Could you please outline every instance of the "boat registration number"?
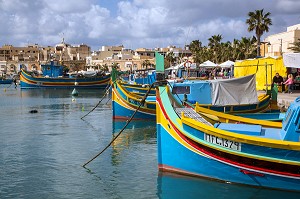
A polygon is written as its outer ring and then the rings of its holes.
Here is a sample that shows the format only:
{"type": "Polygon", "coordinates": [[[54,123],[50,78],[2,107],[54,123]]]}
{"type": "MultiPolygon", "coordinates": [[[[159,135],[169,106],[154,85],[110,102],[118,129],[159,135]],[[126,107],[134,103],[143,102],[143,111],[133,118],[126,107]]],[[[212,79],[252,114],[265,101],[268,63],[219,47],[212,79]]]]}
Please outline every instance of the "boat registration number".
{"type": "Polygon", "coordinates": [[[241,143],[230,140],[223,138],[218,137],[213,135],[208,134],[204,134],[204,140],[215,145],[221,146],[225,148],[231,149],[232,150],[241,151],[241,143]]]}

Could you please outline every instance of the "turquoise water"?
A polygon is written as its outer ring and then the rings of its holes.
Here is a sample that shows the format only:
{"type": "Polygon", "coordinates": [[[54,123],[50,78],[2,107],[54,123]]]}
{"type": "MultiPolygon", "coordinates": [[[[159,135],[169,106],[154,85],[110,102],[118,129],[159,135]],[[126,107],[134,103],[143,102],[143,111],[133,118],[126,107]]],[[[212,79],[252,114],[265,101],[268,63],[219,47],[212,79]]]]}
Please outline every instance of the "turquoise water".
{"type": "Polygon", "coordinates": [[[286,192],[255,188],[222,183],[208,180],[191,178],[165,173],[158,173],[157,166],[156,131],[154,122],[132,122],[128,127],[106,151],[83,169],[82,165],[103,149],[119,131],[126,122],[112,122],[112,116],[109,97],[104,98],[99,107],[83,119],[79,119],[93,108],[103,96],[104,91],[96,90],[79,90],[79,96],[73,99],[71,95],[72,90],[56,90],[52,89],[36,90],[23,90],[11,88],[6,89],[8,85],[0,85],[0,117],[0,198],[260,198],[270,197],[275,198],[300,198],[299,193],[286,192]],[[28,113],[32,110],[37,110],[37,113],[28,113]]]}

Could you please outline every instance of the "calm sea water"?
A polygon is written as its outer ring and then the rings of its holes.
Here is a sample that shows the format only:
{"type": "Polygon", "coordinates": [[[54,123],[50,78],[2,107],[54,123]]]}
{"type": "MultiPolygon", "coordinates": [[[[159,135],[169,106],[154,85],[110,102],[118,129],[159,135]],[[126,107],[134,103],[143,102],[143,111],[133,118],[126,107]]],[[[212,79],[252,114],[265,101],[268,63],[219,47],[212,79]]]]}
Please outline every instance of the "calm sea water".
{"type": "Polygon", "coordinates": [[[104,98],[100,106],[83,120],[79,119],[93,108],[103,96],[104,91],[98,90],[79,90],[79,96],[73,99],[71,95],[72,90],[57,90],[53,89],[35,90],[25,90],[15,89],[11,87],[7,89],[8,85],[0,85],[0,198],[131,198],[245,198],[300,198],[300,194],[228,184],[202,179],[198,179],[180,176],[167,173],[158,173],[157,166],[156,131],[154,122],[132,122],[128,127],[108,149],[96,159],[87,165],[87,170],[81,166],[104,148],[119,131],[126,122],[112,122],[112,116],[109,97],[104,98]],[[28,113],[32,110],[37,110],[37,113],[28,113]]]}

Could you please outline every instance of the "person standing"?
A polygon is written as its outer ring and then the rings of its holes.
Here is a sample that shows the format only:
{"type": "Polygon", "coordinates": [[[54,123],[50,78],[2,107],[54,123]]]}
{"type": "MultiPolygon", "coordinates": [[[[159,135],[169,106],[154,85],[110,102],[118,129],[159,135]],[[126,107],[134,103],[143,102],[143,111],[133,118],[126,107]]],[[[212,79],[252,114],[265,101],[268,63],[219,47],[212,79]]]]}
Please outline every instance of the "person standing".
{"type": "Polygon", "coordinates": [[[290,74],[289,73],[288,78],[283,84],[287,85],[288,89],[288,93],[290,93],[291,95],[292,91],[292,87],[294,82],[293,80],[293,76],[294,75],[290,74]]]}
{"type": "Polygon", "coordinates": [[[283,85],[283,81],[284,83],[282,76],[279,75],[279,73],[276,73],[274,77],[273,76],[272,89],[274,85],[278,85],[277,86],[279,89],[279,91],[281,87],[281,91],[284,92],[285,90],[284,86],[283,85]]]}

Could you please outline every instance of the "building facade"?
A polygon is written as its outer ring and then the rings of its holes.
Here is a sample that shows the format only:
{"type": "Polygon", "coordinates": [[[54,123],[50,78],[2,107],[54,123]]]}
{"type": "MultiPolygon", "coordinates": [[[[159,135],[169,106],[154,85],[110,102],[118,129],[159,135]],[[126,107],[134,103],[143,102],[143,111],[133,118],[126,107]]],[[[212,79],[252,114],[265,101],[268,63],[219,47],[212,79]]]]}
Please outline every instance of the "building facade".
{"type": "Polygon", "coordinates": [[[299,24],[287,27],[287,31],[269,36],[265,38],[261,45],[261,55],[264,56],[282,56],[283,53],[289,53],[294,52],[291,50],[287,48],[292,47],[294,42],[298,42],[300,38],[300,24],[299,24]]]}

